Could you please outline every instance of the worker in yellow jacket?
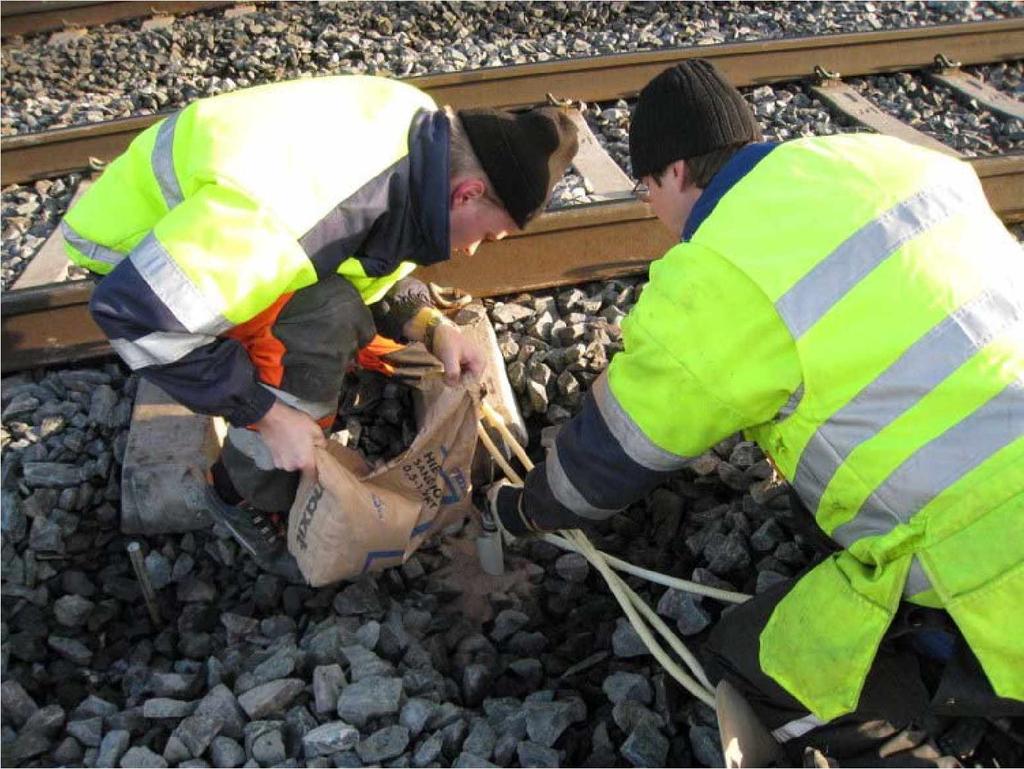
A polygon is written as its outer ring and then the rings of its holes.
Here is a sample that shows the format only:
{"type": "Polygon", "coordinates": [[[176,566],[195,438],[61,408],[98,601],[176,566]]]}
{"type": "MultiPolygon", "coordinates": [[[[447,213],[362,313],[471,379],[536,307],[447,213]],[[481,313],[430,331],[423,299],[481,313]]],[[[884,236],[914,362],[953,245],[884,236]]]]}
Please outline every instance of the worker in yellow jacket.
{"type": "Polygon", "coordinates": [[[423,284],[407,277],[417,266],[433,264],[525,227],[541,210],[576,151],[575,126],[562,109],[543,108],[516,114],[488,109],[454,111],[437,107],[429,96],[410,85],[378,77],[340,76],[271,84],[196,101],[143,131],[68,213],[62,226],[70,259],[103,277],[92,296],[92,314],[126,364],[196,412],[225,416],[231,426],[222,457],[212,469],[211,511],[255,557],[268,564],[283,553],[283,527],[273,517],[290,509],[300,472],[314,467],[314,451],[334,417],[345,367],[378,333],[389,339],[423,341],[443,361],[449,382],[482,369],[482,355],[432,305],[423,284]]]}
{"type": "Polygon", "coordinates": [[[521,489],[504,486],[490,492],[492,510],[511,533],[570,528],[612,516],[724,438],[744,430],[770,457],[838,550],[795,580],[775,586],[725,615],[709,639],[710,670],[739,689],[794,762],[808,745],[841,757],[872,750],[873,761],[889,760],[899,731],[945,714],[1003,715],[1024,713],[1024,259],[1020,247],[993,213],[969,164],[889,137],[855,134],[765,144],[747,103],[708,62],[695,59],[668,69],[645,86],[633,115],[629,150],[644,199],[681,242],[650,266],[650,282],[622,325],[624,346],[521,489]],[[938,684],[919,673],[919,663],[937,672],[938,684]]]}

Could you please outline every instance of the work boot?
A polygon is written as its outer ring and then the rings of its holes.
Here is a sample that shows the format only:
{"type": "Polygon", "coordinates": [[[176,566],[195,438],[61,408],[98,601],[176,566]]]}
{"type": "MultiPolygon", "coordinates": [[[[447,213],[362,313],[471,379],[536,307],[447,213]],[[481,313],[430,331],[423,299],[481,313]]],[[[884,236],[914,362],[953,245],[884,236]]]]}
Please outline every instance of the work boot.
{"type": "Polygon", "coordinates": [[[286,536],[278,516],[253,509],[243,503],[239,505],[230,505],[224,502],[213,488],[207,486],[207,509],[213,519],[223,525],[243,548],[258,561],[272,560],[286,550],[286,536]]]}
{"type": "Polygon", "coordinates": [[[277,513],[267,513],[256,509],[244,501],[231,481],[223,464],[218,460],[207,477],[207,509],[213,519],[222,523],[232,536],[253,558],[262,569],[298,585],[305,585],[306,581],[295,558],[288,550],[288,516],[277,513]],[[224,501],[224,496],[239,504],[230,504],[224,501]]]}
{"type": "Polygon", "coordinates": [[[263,570],[282,578],[291,584],[304,585],[308,584],[300,569],[294,556],[288,551],[287,547],[283,547],[273,558],[255,558],[256,562],[263,570]]]}
{"type": "Polygon", "coordinates": [[[259,511],[246,504],[230,505],[224,502],[212,487],[207,487],[208,511],[213,519],[223,525],[240,545],[249,553],[263,570],[280,577],[294,584],[307,584],[296,561],[287,548],[287,531],[284,517],[278,514],[259,511]]]}

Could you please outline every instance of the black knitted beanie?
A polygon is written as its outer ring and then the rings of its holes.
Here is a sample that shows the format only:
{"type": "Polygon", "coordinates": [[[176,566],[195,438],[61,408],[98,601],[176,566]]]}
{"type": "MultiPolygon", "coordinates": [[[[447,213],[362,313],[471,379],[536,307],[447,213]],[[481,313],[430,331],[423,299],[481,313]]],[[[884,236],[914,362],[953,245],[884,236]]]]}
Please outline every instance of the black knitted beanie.
{"type": "Polygon", "coordinates": [[[741,95],[708,60],[692,59],[680,63],[664,71],[649,82],[641,92],[632,116],[629,139],[633,175],[637,179],[660,172],[676,160],[691,158],[731,145],[762,140],[762,134],[750,107],[741,95]]]}
{"type": "Polygon", "coordinates": [[[557,107],[544,107],[520,113],[515,113],[487,108],[460,110],[458,114],[473,150],[505,208],[520,228],[544,209],[553,186],[562,177],[578,148],[577,129],[566,111],[557,107]]]}

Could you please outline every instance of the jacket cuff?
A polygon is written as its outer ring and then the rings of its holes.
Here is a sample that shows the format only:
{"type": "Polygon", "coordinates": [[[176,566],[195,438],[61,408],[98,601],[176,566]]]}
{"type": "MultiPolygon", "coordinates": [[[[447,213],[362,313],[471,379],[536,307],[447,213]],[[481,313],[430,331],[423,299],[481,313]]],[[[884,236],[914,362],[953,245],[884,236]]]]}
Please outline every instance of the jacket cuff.
{"type": "Polygon", "coordinates": [[[247,427],[260,420],[270,409],[276,401],[274,394],[255,381],[249,389],[239,399],[238,405],[231,411],[223,415],[233,427],[247,427]]]}
{"type": "Polygon", "coordinates": [[[413,278],[404,278],[378,302],[370,306],[379,335],[397,340],[404,339],[403,329],[406,323],[417,315],[422,308],[433,306],[428,289],[422,282],[413,278]]]}
{"type": "Polygon", "coordinates": [[[582,517],[563,505],[555,496],[547,482],[546,461],[538,463],[527,475],[522,492],[521,510],[531,525],[542,531],[552,531],[579,528],[595,522],[591,519],[582,517]]]}
{"type": "Polygon", "coordinates": [[[499,489],[496,499],[495,507],[502,527],[510,534],[517,537],[526,535],[535,531],[529,527],[521,511],[522,497],[522,488],[506,486],[499,489]]]}

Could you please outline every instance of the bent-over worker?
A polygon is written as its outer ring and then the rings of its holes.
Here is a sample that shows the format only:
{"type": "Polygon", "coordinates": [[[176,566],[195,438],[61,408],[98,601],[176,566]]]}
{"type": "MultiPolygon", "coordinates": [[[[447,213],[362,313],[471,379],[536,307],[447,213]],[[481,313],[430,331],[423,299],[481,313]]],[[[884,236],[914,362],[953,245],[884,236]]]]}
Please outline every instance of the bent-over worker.
{"type": "Polygon", "coordinates": [[[424,341],[444,365],[448,383],[482,370],[482,355],[433,307],[423,283],[407,277],[417,266],[433,264],[520,230],[540,211],[577,150],[576,130],[569,116],[555,107],[515,114],[490,109],[440,110],[428,95],[409,85],[378,77],[338,76],[265,85],[197,101],[154,124],[135,139],[64,218],[63,229],[69,258],[103,277],[92,296],[91,313],[125,363],[193,411],[225,417],[231,426],[220,460],[213,467],[212,513],[265,565],[286,556],[280,523],[269,516],[289,510],[301,471],[314,468],[314,452],[334,418],[345,366],[379,334],[391,340],[424,341]]]}
{"type": "Polygon", "coordinates": [[[810,745],[839,760],[856,756],[874,762],[931,760],[936,754],[899,752],[921,740],[905,729],[933,725],[943,715],[997,716],[1024,713],[1024,355],[1024,260],[1020,247],[988,205],[977,176],[968,163],[885,136],[853,134],[765,143],[747,102],[707,61],[693,60],[666,70],[644,88],[633,116],[629,142],[633,169],[655,214],[681,241],[650,267],[650,281],[622,325],[624,347],[588,393],[580,414],[563,426],[545,460],[528,475],[523,491],[507,485],[490,490],[491,509],[511,533],[572,528],[614,515],[721,440],[741,430],[761,446],[838,548],[797,579],[775,586],[723,615],[709,640],[710,673],[739,689],[794,763],[810,745]]]}

